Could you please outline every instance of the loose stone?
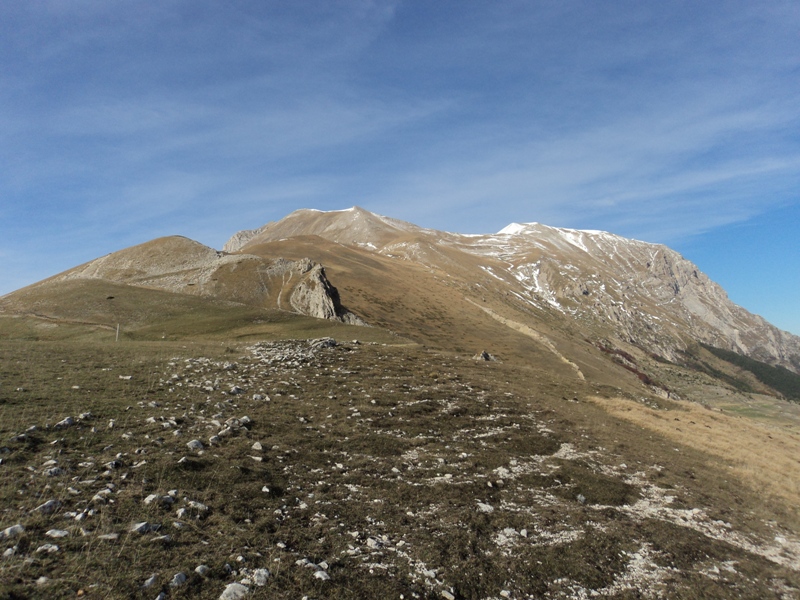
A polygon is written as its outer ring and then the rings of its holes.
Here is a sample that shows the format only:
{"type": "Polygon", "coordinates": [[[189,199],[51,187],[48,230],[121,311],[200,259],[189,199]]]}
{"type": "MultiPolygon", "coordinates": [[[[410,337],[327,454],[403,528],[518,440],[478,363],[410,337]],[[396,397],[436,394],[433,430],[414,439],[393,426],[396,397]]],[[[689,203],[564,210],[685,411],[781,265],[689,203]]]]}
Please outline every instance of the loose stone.
{"type": "Polygon", "coordinates": [[[50,514],[56,511],[61,506],[61,502],[57,500],[52,499],[35,508],[35,512],[39,512],[43,514],[50,514]]]}
{"type": "Polygon", "coordinates": [[[53,538],[60,538],[69,536],[69,532],[65,530],[55,529],[50,529],[44,534],[47,536],[53,538]]]}
{"type": "Polygon", "coordinates": [[[218,600],[238,600],[245,597],[249,592],[249,588],[246,586],[239,583],[230,583],[225,589],[218,600]]]}
{"type": "Polygon", "coordinates": [[[19,535],[25,531],[23,526],[21,524],[17,524],[0,531],[0,540],[10,539],[19,535]]]}

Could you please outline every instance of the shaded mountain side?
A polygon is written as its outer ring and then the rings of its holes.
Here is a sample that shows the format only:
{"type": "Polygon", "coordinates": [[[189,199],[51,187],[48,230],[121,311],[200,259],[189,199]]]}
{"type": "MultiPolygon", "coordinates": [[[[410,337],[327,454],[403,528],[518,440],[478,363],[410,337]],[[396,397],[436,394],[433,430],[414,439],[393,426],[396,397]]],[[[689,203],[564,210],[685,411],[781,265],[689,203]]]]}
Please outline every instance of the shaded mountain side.
{"type": "Polygon", "coordinates": [[[800,401],[800,376],[780,366],[775,367],[739,354],[726,350],[703,344],[704,348],[716,356],[754,375],[759,382],[777,391],[790,400],[800,401]]]}

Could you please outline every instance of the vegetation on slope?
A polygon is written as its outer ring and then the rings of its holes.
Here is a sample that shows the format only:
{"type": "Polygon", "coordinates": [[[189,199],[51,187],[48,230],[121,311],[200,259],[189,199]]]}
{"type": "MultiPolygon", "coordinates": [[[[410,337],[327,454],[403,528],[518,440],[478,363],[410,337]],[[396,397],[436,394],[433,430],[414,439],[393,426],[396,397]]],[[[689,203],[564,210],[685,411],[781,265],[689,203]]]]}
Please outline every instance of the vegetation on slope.
{"type": "Polygon", "coordinates": [[[800,402],[800,375],[796,374],[781,366],[773,366],[737,353],[705,344],[700,345],[719,358],[752,373],[758,380],[781,394],[787,399],[800,402]]]}

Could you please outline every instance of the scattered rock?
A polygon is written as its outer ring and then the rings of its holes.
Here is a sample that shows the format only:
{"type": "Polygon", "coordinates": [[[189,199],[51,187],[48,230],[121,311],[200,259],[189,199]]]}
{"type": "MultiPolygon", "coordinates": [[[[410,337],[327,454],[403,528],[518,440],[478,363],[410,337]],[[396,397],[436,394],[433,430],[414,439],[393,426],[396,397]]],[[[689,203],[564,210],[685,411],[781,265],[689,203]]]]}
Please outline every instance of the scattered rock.
{"type": "Polygon", "coordinates": [[[323,581],[325,581],[330,580],[330,576],[327,572],[323,570],[319,570],[314,573],[314,577],[323,581]]]}
{"type": "Polygon", "coordinates": [[[144,500],[144,505],[150,505],[154,503],[157,503],[165,507],[171,506],[176,500],[171,496],[167,495],[152,494],[147,496],[144,500]]]}
{"type": "Polygon", "coordinates": [[[270,577],[270,573],[268,569],[264,568],[259,568],[254,571],[252,575],[252,579],[255,585],[261,587],[267,585],[268,579],[270,577]]]}
{"type": "Polygon", "coordinates": [[[56,422],[55,428],[58,429],[69,427],[75,424],[75,420],[71,417],[69,416],[57,423],[56,422]]]}
{"type": "Polygon", "coordinates": [[[67,537],[71,534],[66,530],[54,529],[50,529],[44,534],[47,536],[53,538],[60,538],[67,537]]]}
{"type": "Polygon", "coordinates": [[[161,528],[161,524],[155,524],[147,522],[141,522],[133,525],[130,530],[133,533],[144,534],[157,531],[161,528]]]}
{"type": "Polygon", "coordinates": [[[219,600],[238,600],[245,597],[249,592],[249,588],[246,586],[239,583],[230,583],[225,589],[219,598],[219,600]]]}
{"type": "Polygon", "coordinates": [[[203,443],[196,439],[194,439],[187,443],[186,446],[191,450],[200,451],[204,449],[203,443]]]}
{"type": "Polygon", "coordinates": [[[186,582],[187,578],[185,574],[181,572],[175,574],[169,583],[170,587],[174,588],[178,587],[182,585],[186,582]]]}
{"type": "Polygon", "coordinates": [[[57,510],[61,507],[61,502],[57,500],[53,499],[42,504],[34,509],[35,512],[39,512],[43,514],[51,514],[57,510]]]}
{"type": "Polygon", "coordinates": [[[25,531],[24,527],[21,524],[17,524],[0,531],[0,540],[10,539],[18,536],[25,531]]]}

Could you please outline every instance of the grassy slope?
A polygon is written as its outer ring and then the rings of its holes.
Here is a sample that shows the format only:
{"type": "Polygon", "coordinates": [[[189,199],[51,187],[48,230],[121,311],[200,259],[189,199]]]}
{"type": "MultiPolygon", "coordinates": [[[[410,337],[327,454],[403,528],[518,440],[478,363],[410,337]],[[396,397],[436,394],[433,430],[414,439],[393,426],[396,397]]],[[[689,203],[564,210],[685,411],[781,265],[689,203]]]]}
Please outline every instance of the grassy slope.
{"type": "Polygon", "coordinates": [[[290,313],[206,298],[120,284],[99,280],[75,280],[36,287],[15,295],[12,303],[6,299],[6,309],[16,309],[16,313],[0,315],[0,339],[95,339],[99,341],[113,340],[116,336],[116,325],[120,324],[120,338],[131,340],[221,339],[228,340],[334,337],[338,339],[360,338],[366,341],[397,342],[398,338],[378,328],[361,328],[290,313]]]}
{"type": "MultiPolygon", "coordinates": [[[[268,586],[254,589],[253,598],[372,597],[440,598],[443,589],[459,598],[512,597],[578,597],[596,590],[604,597],[665,596],[686,598],[779,597],[782,589],[800,589],[800,575],[789,567],[799,551],[776,541],[776,536],[796,544],[797,516],[741,485],[722,460],[613,416],[575,393],[574,385],[519,364],[482,363],[408,346],[352,345],[324,350],[308,361],[276,360],[263,363],[242,347],[201,342],[0,342],[0,444],[7,448],[0,469],[0,527],[23,523],[26,532],[2,548],[17,546],[17,554],[3,560],[0,597],[153,598],[161,588],[172,598],[217,598],[227,583],[246,576],[242,569],[269,568],[268,586]],[[247,416],[253,421],[212,447],[207,441],[228,418],[247,416]],[[146,496],[176,490],[175,506],[144,505],[146,496]],[[175,514],[191,499],[210,507],[200,518],[175,514]],[[92,419],[64,429],[53,429],[56,421],[90,410],[92,419]],[[314,570],[295,564],[301,559],[327,564],[328,582],[314,577],[314,570]],[[162,525],[162,531],[142,536],[128,532],[140,520],[162,525]],[[32,510],[50,498],[63,503],[55,513],[45,516],[32,510]],[[93,503],[90,498],[111,483],[113,502],[93,503]],[[173,590],[167,583],[177,571],[188,575],[187,584],[173,590]],[[202,454],[189,451],[184,444],[195,437],[207,444],[202,454]],[[65,472],[48,477],[42,472],[53,459],[65,472]],[[45,532],[63,528],[71,535],[53,541],[45,532]],[[61,547],[53,554],[36,550],[48,541],[61,547]],[[235,383],[247,390],[237,397],[224,393],[235,383]],[[147,591],[139,588],[153,573],[158,583],[147,591]],[[96,512],[77,522],[73,515],[91,507],[96,512]],[[204,577],[193,572],[199,563],[211,567],[204,577]],[[210,392],[200,387],[219,378],[219,388],[210,392]],[[118,540],[103,541],[100,534],[119,533],[118,540]],[[35,425],[24,440],[9,439],[35,425]],[[270,400],[253,400],[253,393],[268,395],[270,400]],[[265,450],[250,448],[258,440],[265,450]]],[[[658,415],[684,415],[681,408],[665,401],[658,415]]]]}

